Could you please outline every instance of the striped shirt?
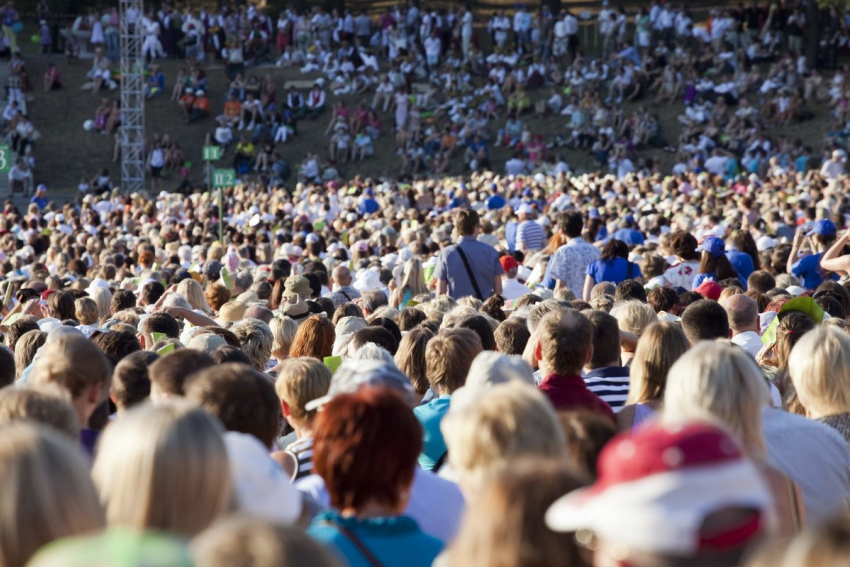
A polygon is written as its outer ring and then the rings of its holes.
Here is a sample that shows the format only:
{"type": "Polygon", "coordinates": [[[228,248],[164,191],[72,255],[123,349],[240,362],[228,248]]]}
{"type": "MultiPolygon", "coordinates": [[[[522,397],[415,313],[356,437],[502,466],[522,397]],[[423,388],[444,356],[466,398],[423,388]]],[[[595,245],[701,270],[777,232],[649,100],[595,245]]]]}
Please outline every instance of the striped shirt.
{"type": "Polygon", "coordinates": [[[313,440],[310,436],[299,440],[293,443],[286,448],[286,453],[290,454],[296,461],[296,467],[293,474],[293,481],[300,479],[312,474],[313,470],[312,455],[313,457],[313,440]]]}
{"type": "Polygon", "coordinates": [[[616,413],[622,409],[628,397],[630,384],[629,371],[628,367],[606,367],[592,370],[583,376],[585,382],[589,390],[606,402],[612,409],[616,413]]]}
{"type": "Polygon", "coordinates": [[[524,251],[534,251],[541,250],[544,246],[546,241],[544,229],[536,222],[531,220],[527,220],[520,223],[517,230],[516,240],[517,244],[522,243],[524,251]]]}

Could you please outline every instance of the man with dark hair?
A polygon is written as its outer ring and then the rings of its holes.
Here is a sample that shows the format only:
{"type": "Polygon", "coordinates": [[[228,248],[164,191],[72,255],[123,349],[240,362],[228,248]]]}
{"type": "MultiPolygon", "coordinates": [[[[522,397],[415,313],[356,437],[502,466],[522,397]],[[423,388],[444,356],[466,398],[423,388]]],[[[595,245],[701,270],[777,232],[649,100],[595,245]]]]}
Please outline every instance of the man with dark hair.
{"type": "Polygon", "coordinates": [[[238,273],[233,279],[233,286],[232,295],[238,295],[250,289],[253,283],[253,277],[249,271],[243,271],[238,273]]]}
{"type": "Polygon", "coordinates": [[[501,276],[503,272],[498,253],[493,247],[477,240],[480,229],[480,216],[472,209],[463,209],[456,214],[454,223],[456,232],[459,237],[458,242],[445,248],[439,256],[434,274],[438,282],[438,295],[447,295],[455,299],[470,296],[475,297],[483,301],[495,294],[500,294],[502,290],[501,276]]]}
{"type": "Polygon", "coordinates": [[[149,398],[151,385],[148,373],[149,368],[159,357],[156,353],[149,351],[139,351],[131,354],[122,359],[115,367],[110,388],[110,398],[115,404],[119,414],[123,413],[132,407],[142,403],[149,398]]]}
{"type": "Polygon", "coordinates": [[[355,353],[359,348],[368,343],[373,343],[393,354],[397,351],[399,342],[388,329],[378,326],[371,326],[360,330],[354,333],[349,344],[349,355],[355,353]]]}
{"type": "Polygon", "coordinates": [[[410,331],[424,321],[427,317],[423,311],[414,307],[408,307],[401,310],[396,318],[399,330],[403,332],[410,331]]]}
{"type": "Polygon", "coordinates": [[[642,303],[647,303],[647,294],[643,285],[633,280],[623,280],[617,287],[615,294],[615,304],[618,304],[633,300],[639,301],[642,303]]]}
{"type": "Polygon", "coordinates": [[[582,369],[592,360],[593,352],[592,334],[593,328],[589,320],[577,310],[554,310],[545,315],[537,325],[534,337],[535,343],[532,347],[533,356],[544,378],[538,387],[558,411],[586,410],[614,420],[614,414],[609,405],[589,390],[581,375],[582,369]]]}
{"type": "Polygon", "coordinates": [[[150,365],[148,373],[151,384],[150,395],[152,403],[162,403],[173,397],[182,397],[184,393],[184,386],[191,375],[196,372],[216,365],[211,357],[203,352],[184,348],[175,351],[167,356],[159,358],[156,362],[150,365]]]}
{"type": "Polygon", "coordinates": [[[776,281],[774,276],[769,272],[761,270],[756,270],[750,274],[747,280],[747,289],[757,291],[760,293],[766,293],[776,287],[776,281]]]}
{"type": "Polygon", "coordinates": [[[146,349],[150,350],[157,341],[152,337],[154,333],[164,334],[166,338],[178,339],[180,332],[180,325],[174,317],[164,312],[153,312],[139,323],[139,332],[142,337],[146,349]]]}
{"type": "Polygon", "coordinates": [[[732,337],[726,310],[717,302],[703,299],[690,304],[683,313],[681,322],[683,331],[690,344],[694,345],[701,340],[708,340],[727,339],[732,337]]]}
{"type": "Polygon", "coordinates": [[[521,356],[525,349],[527,343],[530,338],[530,333],[525,319],[516,317],[512,317],[500,323],[496,329],[494,335],[497,351],[505,354],[521,356]]]}
{"type": "Polygon", "coordinates": [[[141,305],[145,307],[151,307],[156,304],[156,303],[165,292],[165,289],[162,283],[155,281],[150,281],[144,285],[141,291],[140,300],[141,305]]]}
{"type": "Polygon", "coordinates": [[[34,316],[24,315],[9,325],[9,330],[6,339],[6,343],[9,348],[14,350],[17,342],[23,335],[32,330],[39,330],[38,320],[34,316]]]}
{"type": "Polygon", "coordinates": [[[253,435],[269,450],[273,447],[278,431],[280,419],[280,407],[274,385],[268,376],[246,365],[235,363],[230,363],[207,368],[196,373],[185,383],[185,397],[194,402],[219,419],[227,430],[253,435]]]}
{"type": "Polygon", "coordinates": [[[112,314],[128,309],[133,309],[136,305],[136,298],[134,294],[128,290],[118,289],[112,296],[110,309],[112,314]]]}
{"type": "Polygon", "coordinates": [[[679,301],[678,295],[672,289],[658,286],[652,289],[647,295],[647,303],[654,309],[656,313],[662,312],[669,312],[679,301]]]}
{"type": "Polygon", "coordinates": [[[583,376],[589,390],[598,396],[608,404],[615,413],[622,409],[628,397],[630,383],[629,368],[621,365],[621,351],[620,332],[617,319],[603,311],[595,310],[581,312],[589,319],[593,329],[592,338],[593,354],[585,368],[589,371],[583,376]]]}
{"type": "Polygon", "coordinates": [[[474,315],[470,314],[455,320],[451,328],[463,328],[471,330],[477,334],[480,338],[483,350],[496,351],[496,344],[492,328],[487,319],[480,315],[474,315]]]}
{"type": "Polygon", "coordinates": [[[125,331],[121,332],[114,331],[110,331],[105,333],[100,333],[94,336],[92,340],[103,352],[112,364],[114,368],[126,356],[143,349],[134,333],[125,331]]]}
{"type": "Polygon", "coordinates": [[[594,261],[599,259],[601,254],[599,249],[586,241],[582,238],[583,220],[581,214],[575,211],[561,213],[558,219],[558,225],[563,235],[568,239],[567,243],[559,248],[552,257],[547,267],[546,278],[555,280],[555,289],[565,287],[571,290],[576,297],[580,297],[582,294],[588,265],[594,261]]]}

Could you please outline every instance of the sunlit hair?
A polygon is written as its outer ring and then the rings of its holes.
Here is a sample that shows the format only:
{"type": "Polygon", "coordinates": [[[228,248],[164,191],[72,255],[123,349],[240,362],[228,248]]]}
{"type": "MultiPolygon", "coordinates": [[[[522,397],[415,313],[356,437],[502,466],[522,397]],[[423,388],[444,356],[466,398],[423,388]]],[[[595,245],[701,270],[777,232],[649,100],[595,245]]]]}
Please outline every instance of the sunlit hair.
{"type": "Polygon", "coordinates": [[[47,334],[39,330],[33,330],[27,332],[17,341],[14,352],[15,370],[15,380],[19,379],[23,372],[32,362],[39,349],[43,347],[46,341],[47,334]]]}
{"type": "Polygon", "coordinates": [[[79,439],[80,425],[76,413],[67,396],[58,386],[48,387],[43,390],[27,389],[11,386],[0,389],[0,425],[23,421],[33,423],[39,423],[54,429],[66,435],[76,443],[79,439]]]}
{"type": "Polygon", "coordinates": [[[843,330],[833,327],[821,326],[803,336],[794,346],[789,359],[789,373],[800,401],[811,417],[822,417],[850,412],[850,336],[843,330]]]}
{"type": "Polygon", "coordinates": [[[402,294],[409,289],[411,298],[421,294],[425,294],[429,293],[425,280],[424,271],[421,261],[415,258],[411,258],[405,262],[403,270],[401,285],[399,287],[402,294]]]}
{"type": "Polygon", "coordinates": [[[66,334],[53,339],[42,347],[42,353],[36,361],[28,379],[35,385],[53,383],[65,388],[74,400],[82,395],[87,388],[97,384],[105,396],[108,392],[111,381],[112,368],[106,357],[99,348],[79,334],[66,334]]]}
{"type": "Polygon", "coordinates": [[[449,461],[465,479],[464,486],[477,486],[491,474],[504,467],[520,456],[535,456],[561,458],[566,459],[567,452],[564,435],[556,414],[551,405],[536,388],[521,381],[514,380],[485,390],[479,390],[477,395],[465,397],[464,403],[453,404],[440,426],[448,448],[449,461]]]}
{"type": "Polygon", "coordinates": [[[298,324],[292,319],[286,316],[275,317],[270,321],[269,326],[273,336],[272,356],[279,360],[288,357],[291,346],[298,329],[298,324]]]}
{"type": "Polygon", "coordinates": [[[522,459],[496,474],[482,489],[467,509],[458,535],[447,554],[446,564],[451,566],[484,565],[491,567],[533,565],[537,567],[583,566],[575,541],[549,529],[544,522],[545,513],[554,501],[565,494],[581,487],[584,483],[563,460],[552,458],[528,458],[522,459]]]}
{"type": "Polygon", "coordinates": [[[109,524],[137,530],[158,530],[185,537],[194,536],[214,522],[231,505],[232,483],[230,469],[222,436],[224,428],[212,416],[188,402],[173,401],[156,407],[148,404],[132,409],[106,429],[102,437],[92,472],[109,524]]]}
{"type": "Polygon", "coordinates": [[[94,300],[97,306],[98,320],[111,315],[111,308],[112,294],[107,287],[96,287],[89,291],[89,295],[92,300],[94,300]]]}
{"type": "Polygon", "coordinates": [[[315,358],[307,357],[289,358],[281,363],[275,383],[275,388],[278,398],[289,406],[291,417],[305,428],[310,428],[318,410],[308,411],[305,406],[308,402],[325,396],[329,389],[332,375],[330,369],[315,358]]]}
{"type": "Polygon", "coordinates": [[[620,329],[631,333],[640,338],[643,332],[649,325],[657,320],[657,316],[653,308],[645,303],[637,300],[632,300],[615,306],[609,313],[617,319],[620,329]]]}
{"type": "Polygon", "coordinates": [[[248,318],[236,322],[230,329],[239,340],[241,349],[246,353],[255,369],[260,371],[264,371],[271,355],[273,343],[273,338],[272,333],[268,325],[259,319],[248,318]]]}
{"type": "Polygon", "coordinates": [[[770,399],[766,380],[751,356],[739,347],[726,342],[712,341],[701,341],[677,361],[669,370],[665,392],[663,417],[665,421],[677,423],[698,419],[707,419],[715,421],[725,426],[738,437],[751,456],[758,458],[764,457],[766,452],[762,431],[761,412],[770,399]]]}
{"type": "Polygon", "coordinates": [[[427,376],[426,353],[427,343],[435,336],[431,331],[422,327],[418,327],[409,331],[402,339],[395,355],[394,360],[399,369],[409,378],[416,392],[421,395],[425,394],[430,386],[427,376]]]}
{"type": "Polygon", "coordinates": [[[211,310],[204,293],[202,286],[198,282],[188,277],[179,283],[177,289],[177,293],[183,296],[189,303],[193,309],[202,311],[210,314],[211,310]]]}
{"type": "Polygon", "coordinates": [[[0,426],[0,494],[0,565],[7,567],[23,567],[40,547],[57,539],[98,530],[104,526],[104,516],[88,471],[88,466],[80,450],[63,435],[46,427],[23,423],[13,423],[0,426]]]}
{"type": "Polygon", "coordinates": [[[75,299],[75,312],[76,320],[83,325],[92,325],[97,324],[99,319],[97,303],[93,299],[86,297],[75,299]]]}
{"type": "Polygon", "coordinates": [[[289,355],[293,357],[308,356],[321,360],[333,354],[333,346],[335,338],[335,332],[333,324],[326,318],[318,315],[311,315],[299,327],[293,340],[289,355]]]}
{"type": "Polygon", "coordinates": [[[408,490],[412,481],[422,443],[422,430],[411,409],[400,396],[386,388],[366,387],[353,394],[337,395],[325,405],[314,421],[314,445],[313,462],[315,471],[325,481],[332,506],[340,510],[351,508],[358,511],[368,503],[377,503],[395,508],[401,500],[401,493],[408,490]]]}
{"type": "Polygon", "coordinates": [[[673,365],[689,348],[688,342],[680,326],[674,323],[664,322],[657,322],[648,326],[638,343],[634,358],[631,366],[629,395],[626,404],[644,403],[655,400],[660,400],[664,394],[668,372],[673,365]]]}

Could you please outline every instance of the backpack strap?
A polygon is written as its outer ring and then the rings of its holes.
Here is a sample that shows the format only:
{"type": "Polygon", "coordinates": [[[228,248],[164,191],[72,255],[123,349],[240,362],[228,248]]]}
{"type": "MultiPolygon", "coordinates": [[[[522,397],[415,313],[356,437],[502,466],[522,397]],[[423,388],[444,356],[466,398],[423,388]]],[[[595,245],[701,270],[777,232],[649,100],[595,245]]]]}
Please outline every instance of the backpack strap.
{"type": "Polygon", "coordinates": [[[482,294],[475,277],[467,258],[460,245],[459,244],[455,247],[461,258],[477,298],[482,301],[485,299],[482,294]]]}

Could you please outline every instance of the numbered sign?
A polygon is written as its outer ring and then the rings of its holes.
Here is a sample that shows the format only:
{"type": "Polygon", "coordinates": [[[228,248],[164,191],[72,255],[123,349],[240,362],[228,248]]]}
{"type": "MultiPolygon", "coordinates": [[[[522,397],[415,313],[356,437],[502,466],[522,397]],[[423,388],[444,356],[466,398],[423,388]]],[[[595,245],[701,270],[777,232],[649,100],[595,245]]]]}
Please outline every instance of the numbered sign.
{"type": "Polygon", "coordinates": [[[11,158],[10,149],[8,144],[0,144],[0,174],[6,174],[10,171],[11,163],[11,158]]]}
{"type": "Polygon", "coordinates": [[[218,146],[204,146],[202,152],[203,157],[203,161],[215,161],[221,159],[221,148],[218,146]]]}
{"type": "Polygon", "coordinates": [[[234,186],[236,183],[236,172],[232,169],[218,169],[213,171],[213,188],[224,188],[234,186]]]}

